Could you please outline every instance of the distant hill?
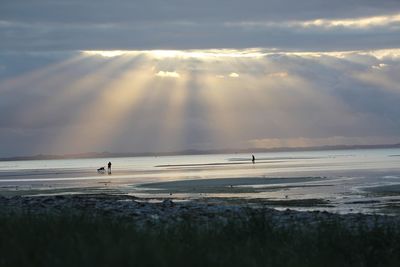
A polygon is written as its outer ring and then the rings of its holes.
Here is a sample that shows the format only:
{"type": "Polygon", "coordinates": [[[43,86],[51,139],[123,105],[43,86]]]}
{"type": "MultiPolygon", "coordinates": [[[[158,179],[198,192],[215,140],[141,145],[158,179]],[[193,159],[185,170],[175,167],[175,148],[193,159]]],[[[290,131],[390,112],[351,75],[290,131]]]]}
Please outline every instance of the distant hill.
{"type": "Polygon", "coordinates": [[[267,148],[257,148],[235,149],[200,150],[195,150],[195,149],[172,152],[166,152],[156,153],[152,152],[136,153],[123,153],[101,152],[91,152],[75,154],[55,155],[50,155],[42,154],[30,156],[21,156],[0,158],[0,161],[11,161],[34,160],[66,159],[93,158],[104,158],[127,157],[159,156],[186,155],[216,154],[235,153],[247,153],[270,152],[279,152],[302,151],[313,151],[334,150],[357,149],[371,149],[394,148],[400,148],[400,144],[384,144],[380,145],[347,145],[325,146],[303,147],[289,147],[267,148]]]}

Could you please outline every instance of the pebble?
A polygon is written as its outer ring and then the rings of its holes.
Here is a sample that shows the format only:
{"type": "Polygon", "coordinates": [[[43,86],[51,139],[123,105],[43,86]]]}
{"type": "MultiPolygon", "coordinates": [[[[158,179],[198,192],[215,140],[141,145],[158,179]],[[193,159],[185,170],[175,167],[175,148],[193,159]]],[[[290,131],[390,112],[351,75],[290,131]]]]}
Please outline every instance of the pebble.
{"type": "Polygon", "coordinates": [[[134,218],[134,222],[139,223],[145,223],[149,221],[172,222],[176,222],[187,219],[203,222],[209,222],[209,220],[227,222],[229,218],[247,219],[250,214],[265,216],[265,219],[270,221],[281,227],[289,227],[294,224],[298,224],[305,227],[318,224],[320,222],[335,222],[340,221],[350,228],[355,230],[357,225],[362,225],[366,227],[371,228],[377,225],[391,225],[395,224],[400,225],[400,217],[393,216],[354,214],[341,215],[337,214],[329,213],[325,211],[319,212],[314,211],[310,212],[304,212],[287,209],[283,211],[279,211],[268,207],[256,208],[244,205],[230,205],[218,203],[209,203],[197,200],[182,202],[174,202],[170,199],[166,199],[158,203],[150,203],[132,196],[99,194],[97,195],[73,195],[51,196],[26,196],[4,197],[0,196],[0,212],[13,211],[24,211],[37,214],[50,213],[60,214],[61,208],[78,212],[86,212],[90,209],[90,214],[95,216],[103,214],[108,216],[119,217],[134,218]]]}

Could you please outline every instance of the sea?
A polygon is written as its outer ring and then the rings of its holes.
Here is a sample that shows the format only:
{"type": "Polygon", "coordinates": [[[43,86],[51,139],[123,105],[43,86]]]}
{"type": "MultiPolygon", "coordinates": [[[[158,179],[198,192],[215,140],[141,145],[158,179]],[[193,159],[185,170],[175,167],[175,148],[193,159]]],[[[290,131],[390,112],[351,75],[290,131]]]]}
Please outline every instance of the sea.
{"type": "Polygon", "coordinates": [[[223,201],[233,200],[255,204],[272,204],[276,209],[321,210],[342,213],[375,213],[392,215],[400,213],[400,148],[391,149],[364,149],[308,151],[253,153],[255,160],[254,164],[250,153],[164,156],[43,160],[15,161],[0,161],[0,195],[10,197],[17,195],[91,194],[128,194],[151,200],[171,198],[177,201],[190,201],[194,200],[223,201]],[[112,164],[112,174],[106,173],[109,160],[112,164]],[[101,174],[96,170],[105,166],[106,172],[101,174]]]}

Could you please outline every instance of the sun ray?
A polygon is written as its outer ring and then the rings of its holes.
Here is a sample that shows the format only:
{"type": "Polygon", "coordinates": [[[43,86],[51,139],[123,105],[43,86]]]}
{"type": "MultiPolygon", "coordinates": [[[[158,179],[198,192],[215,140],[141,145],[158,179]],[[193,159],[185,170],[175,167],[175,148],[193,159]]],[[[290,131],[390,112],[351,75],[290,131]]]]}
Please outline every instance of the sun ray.
{"type": "MultiPolygon", "coordinates": [[[[42,114],[61,111],[69,105],[74,105],[68,125],[54,141],[54,150],[61,151],[67,147],[82,151],[95,147],[99,149],[114,148],[118,150],[129,150],[129,147],[142,147],[144,151],[169,151],[184,148],[215,148],[215,144],[221,147],[243,147],[246,140],[252,140],[260,136],[275,138],[280,135],[290,139],[294,130],[298,133],[306,132],[309,122],[321,123],[315,114],[323,113],[329,119],[329,114],[325,111],[322,102],[334,102],[325,106],[340,106],[339,100],[333,99],[316,88],[312,81],[306,81],[301,74],[293,73],[268,56],[263,57],[217,56],[205,60],[196,54],[186,57],[179,53],[174,58],[172,53],[162,53],[152,57],[151,54],[131,54],[121,53],[102,55],[83,55],[88,59],[94,59],[102,64],[61,89],[56,98],[38,109],[42,114]],[[305,103],[308,103],[310,112],[298,112],[305,103]],[[135,138],[129,139],[128,133],[134,134],[135,138]]],[[[347,114],[344,106],[341,114],[347,114]]]]}
{"type": "Polygon", "coordinates": [[[126,58],[117,58],[98,66],[90,66],[90,70],[86,73],[85,72],[81,73],[81,76],[70,76],[63,73],[58,74],[59,78],[52,83],[48,84],[49,90],[54,91],[50,95],[46,97],[46,102],[44,105],[36,106],[30,109],[25,108],[18,114],[16,114],[15,119],[19,121],[26,121],[37,125],[46,114],[62,114],[63,110],[67,110],[77,105],[81,100],[94,93],[93,91],[105,86],[107,84],[112,82],[113,77],[126,67],[130,59],[126,58]],[[59,81],[63,78],[63,82],[59,81]]]}
{"type": "MultiPolygon", "coordinates": [[[[163,98],[166,104],[165,111],[161,114],[163,123],[160,128],[161,135],[159,136],[158,147],[158,151],[168,151],[180,149],[183,147],[184,131],[184,121],[185,113],[184,115],[185,106],[187,103],[187,96],[189,88],[187,86],[190,78],[189,73],[182,70],[180,72],[180,78],[174,79],[169,79],[169,84],[165,85],[165,79],[161,80],[162,85],[165,95],[163,98]]],[[[179,64],[177,64],[177,69],[180,69],[179,64]]]]}
{"type": "Polygon", "coordinates": [[[123,73],[111,83],[105,86],[98,94],[94,100],[81,111],[75,122],[76,127],[71,128],[58,139],[55,144],[63,143],[76,147],[95,147],[100,145],[112,136],[113,132],[118,132],[122,118],[126,111],[137,104],[144,89],[147,82],[152,78],[152,74],[150,73],[148,64],[137,66],[127,70],[123,73]]]}
{"type": "Polygon", "coordinates": [[[59,73],[65,71],[72,66],[76,65],[84,61],[84,57],[80,55],[63,61],[48,65],[42,68],[31,71],[18,76],[10,78],[0,82],[0,93],[10,90],[20,88],[25,89],[30,86],[34,84],[40,86],[41,84],[51,82],[55,77],[59,77],[59,73]]]}
{"type": "Polygon", "coordinates": [[[386,73],[384,69],[386,67],[378,66],[380,67],[373,68],[367,71],[363,71],[363,72],[360,71],[352,73],[352,77],[366,84],[367,85],[373,85],[379,90],[384,90],[395,94],[399,94],[400,92],[400,79],[396,79],[392,76],[394,75],[389,75],[389,73],[386,73]]]}
{"type": "Polygon", "coordinates": [[[202,82],[201,98],[206,106],[208,120],[214,141],[224,147],[239,147],[238,140],[245,130],[240,119],[239,119],[242,115],[241,110],[249,105],[248,100],[244,86],[246,84],[243,80],[242,73],[236,73],[243,69],[241,65],[242,60],[239,58],[232,58],[230,59],[225,59],[222,63],[222,69],[226,74],[219,76],[211,72],[205,73],[201,80],[202,82]]]}

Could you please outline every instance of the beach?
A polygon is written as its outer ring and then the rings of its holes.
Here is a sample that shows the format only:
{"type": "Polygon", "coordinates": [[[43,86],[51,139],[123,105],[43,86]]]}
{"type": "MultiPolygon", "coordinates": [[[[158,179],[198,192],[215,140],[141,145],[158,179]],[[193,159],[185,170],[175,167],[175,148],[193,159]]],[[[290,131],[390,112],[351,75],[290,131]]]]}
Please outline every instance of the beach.
{"type": "Polygon", "coordinates": [[[2,240],[0,245],[4,254],[0,259],[0,266],[24,265],[35,266],[85,266],[89,265],[106,266],[112,263],[157,266],[209,265],[230,266],[322,266],[399,266],[400,236],[399,198],[400,174],[400,151],[396,149],[366,150],[255,154],[256,162],[252,163],[249,155],[214,155],[132,158],[55,160],[20,162],[0,162],[0,219],[2,240]],[[112,174],[99,174],[96,167],[109,161],[113,162],[112,174]],[[50,251],[40,255],[39,248],[50,251]]]}
{"type": "Polygon", "coordinates": [[[355,213],[395,215],[399,213],[400,196],[399,192],[400,182],[400,149],[372,149],[365,150],[308,151],[265,153],[256,154],[256,162],[252,163],[250,154],[187,155],[177,156],[97,159],[79,159],[0,162],[0,195],[4,197],[89,194],[123,195],[138,197],[149,201],[161,201],[167,199],[174,201],[197,201],[216,200],[222,203],[242,203],[252,205],[266,204],[278,209],[292,208],[301,211],[325,211],[342,214],[355,213]],[[112,160],[113,170],[111,175],[98,173],[97,168],[112,160]]]}

